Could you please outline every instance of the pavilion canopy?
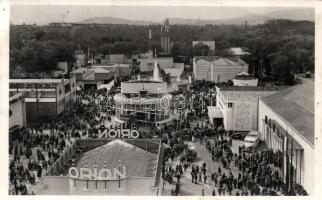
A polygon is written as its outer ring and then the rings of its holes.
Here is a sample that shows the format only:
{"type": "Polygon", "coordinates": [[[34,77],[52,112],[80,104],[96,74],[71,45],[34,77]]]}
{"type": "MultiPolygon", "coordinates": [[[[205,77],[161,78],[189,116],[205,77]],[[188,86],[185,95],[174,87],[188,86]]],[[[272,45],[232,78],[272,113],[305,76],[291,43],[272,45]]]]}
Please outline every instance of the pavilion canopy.
{"type": "Polygon", "coordinates": [[[114,85],[114,80],[113,80],[107,84],[102,84],[97,88],[100,89],[104,89],[104,88],[108,90],[109,91],[114,85]]]}

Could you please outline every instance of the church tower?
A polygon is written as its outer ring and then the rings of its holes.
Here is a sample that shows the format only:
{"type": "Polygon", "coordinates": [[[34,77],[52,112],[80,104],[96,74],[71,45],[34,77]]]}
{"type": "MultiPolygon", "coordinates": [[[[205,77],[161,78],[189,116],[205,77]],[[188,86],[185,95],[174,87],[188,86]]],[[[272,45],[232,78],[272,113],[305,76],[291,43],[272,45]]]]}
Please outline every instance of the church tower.
{"type": "Polygon", "coordinates": [[[170,54],[171,49],[171,45],[170,41],[169,32],[170,26],[169,21],[166,17],[166,21],[165,19],[164,25],[161,25],[161,45],[163,53],[168,54],[170,54]]]}

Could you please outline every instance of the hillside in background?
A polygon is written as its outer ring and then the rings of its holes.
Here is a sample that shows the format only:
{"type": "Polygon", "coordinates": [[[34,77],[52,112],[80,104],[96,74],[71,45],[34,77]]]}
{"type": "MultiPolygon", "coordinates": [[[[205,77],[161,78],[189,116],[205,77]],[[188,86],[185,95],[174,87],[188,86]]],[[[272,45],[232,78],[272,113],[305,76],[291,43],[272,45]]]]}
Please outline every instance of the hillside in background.
{"type": "MultiPolygon", "coordinates": [[[[243,24],[246,20],[250,24],[254,25],[258,24],[262,24],[266,21],[272,19],[280,19],[299,20],[314,21],[315,16],[313,11],[312,13],[311,10],[296,9],[292,10],[274,11],[270,12],[261,14],[250,14],[243,17],[231,18],[211,20],[197,19],[169,18],[170,24],[175,24],[198,25],[202,25],[211,24],[215,25],[222,24],[243,24]]],[[[109,17],[94,17],[96,18],[91,18],[80,21],[78,23],[85,23],[92,24],[90,23],[107,24],[120,24],[137,25],[141,25],[158,24],[161,22],[151,22],[140,20],[133,20],[117,18],[109,17]]],[[[249,12],[244,12],[247,13],[249,12]]]]}
{"type": "Polygon", "coordinates": [[[105,24],[121,24],[138,25],[149,25],[149,22],[145,21],[135,20],[131,20],[118,18],[110,17],[96,17],[92,18],[89,18],[81,21],[78,23],[92,24],[90,23],[105,24]]]}

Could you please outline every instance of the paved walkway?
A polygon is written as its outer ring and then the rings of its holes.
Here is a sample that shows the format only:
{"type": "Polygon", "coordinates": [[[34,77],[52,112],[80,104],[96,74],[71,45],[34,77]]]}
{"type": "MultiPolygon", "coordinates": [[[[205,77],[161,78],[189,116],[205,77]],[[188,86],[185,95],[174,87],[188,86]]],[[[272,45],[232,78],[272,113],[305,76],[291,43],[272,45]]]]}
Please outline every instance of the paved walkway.
{"type": "MultiPolygon", "coordinates": [[[[27,189],[28,193],[31,193],[32,190],[36,195],[38,190],[43,188],[44,186],[42,183],[42,178],[46,173],[47,172],[44,168],[42,171],[42,177],[38,178],[37,175],[37,171],[31,171],[31,173],[34,173],[36,178],[35,183],[34,185],[30,184],[27,182],[25,182],[27,189]]],[[[32,153],[31,160],[37,160],[37,150],[39,149],[44,155],[46,160],[48,161],[49,159],[48,155],[48,151],[43,149],[40,145],[38,145],[31,148],[32,153]]],[[[28,168],[29,159],[27,159],[25,154],[24,154],[20,156],[20,161],[23,165],[25,169],[29,169],[28,168]]],[[[18,143],[16,140],[13,144],[16,146],[17,144],[19,150],[21,146],[22,148],[25,153],[26,148],[21,141],[21,143],[18,143]]],[[[14,155],[10,153],[9,158],[9,162],[10,162],[14,159],[14,155]]],[[[50,130],[43,130],[44,134],[50,134],[50,130]]],[[[70,144],[67,144],[68,142],[66,141],[66,145],[68,146],[70,144]]],[[[50,167],[49,165],[47,169],[50,167]]]]}
{"type": "MultiPolygon", "coordinates": [[[[210,177],[211,173],[216,171],[220,165],[222,170],[227,176],[229,174],[229,170],[222,167],[219,161],[212,161],[211,154],[205,147],[205,144],[200,144],[198,139],[196,142],[187,142],[188,145],[193,147],[197,152],[197,158],[193,164],[196,164],[200,166],[205,161],[207,165],[207,173],[208,177],[207,179],[207,183],[201,183],[195,184],[191,182],[191,166],[188,167],[186,172],[184,172],[181,178],[180,192],[179,195],[182,196],[190,195],[194,196],[198,196],[202,195],[202,188],[205,192],[205,196],[211,196],[214,188],[218,196],[218,187],[215,186],[210,177]]],[[[172,185],[166,182],[162,195],[166,196],[167,195],[171,195],[171,188],[175,189],[175,184],[172,185]]],[[[234,167],[234,161],[231,164],[231,170],[234,176],[237,177],[239,172],[237,167],[234,167]]],[[[176,166],[179,162],[179,157],[172,161],[172,166],[176,166]]],[[[234,149],[238,149],[239,141],[234,141],[233,143],[234,149]]],[[[235,188],[232,192],[232,194],[235,194],[237,190],[235,188]]],[[[225,195],[228,195],[227,191],[225,195]]],[[[173,179],[176,181],[176,178],[173,179]]]]}

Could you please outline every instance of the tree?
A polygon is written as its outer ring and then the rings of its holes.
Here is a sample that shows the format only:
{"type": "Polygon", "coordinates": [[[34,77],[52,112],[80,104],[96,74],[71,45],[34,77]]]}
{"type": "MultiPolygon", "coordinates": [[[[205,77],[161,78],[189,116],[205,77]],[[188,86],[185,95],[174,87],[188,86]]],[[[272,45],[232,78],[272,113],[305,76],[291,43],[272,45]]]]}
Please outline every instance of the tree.
{"type": "MultiPolygon", "coordinates": [[[[174,42],[171,53],[175,60],[180,55],[186,56],[191,59],[194,56],[205,56],[209,55],[209,48],[201,44],[192,47],[192,41],[216,40],[216,48],[215,55],[222,56],[230,56],[226,49],[232,47],[241,47],[246,49],[250,52],[249,56],[243,58],[249,65],[249,72],[260,78],[264,72],[265,77],[269,77],[273,80],[284,82],[285,77],[293,75],[287,72],[287,68],[295,73],[309,70],[314,72],[314,47],[315,43],[314,36],[314,23],[306,21],[274,20],[270,20],[263,24],[246,26],[238,25],[171,25],[169,34],[170,40],[174,42]]],[[[57,61],[61,61],[74,62],[74,52],[79,43],[86,52],[88,45],[92,54],[99,54],[120,53],[124,54],[143,53],[150,49],[159,52],[161,51],[160,38],[160,25],[143,26],[111,24],[103,28],[93,25],[72,27],[71,29],[62,30],[58,31],[54,30],[44,30],[43,27],[35,27],[16,25],[10,25],[10,68],[19,65],[24,69],[31,71],[39,71],[53,69],[57,61]],[[149,29],[152,29],[152,41],[149,41],[148,36],[149,29]]]]}
{"type": "Polygon", "coordinates": [[[196,44],[194,47],[193,45],[192,51],[194,56],[205,56],[210,54],[210,50],[208,46],[201,43],[196,44]]]}

